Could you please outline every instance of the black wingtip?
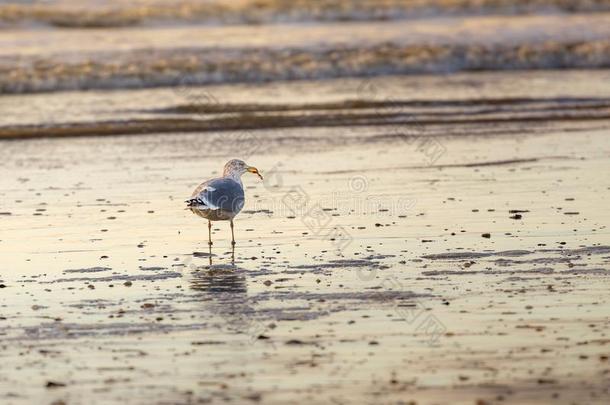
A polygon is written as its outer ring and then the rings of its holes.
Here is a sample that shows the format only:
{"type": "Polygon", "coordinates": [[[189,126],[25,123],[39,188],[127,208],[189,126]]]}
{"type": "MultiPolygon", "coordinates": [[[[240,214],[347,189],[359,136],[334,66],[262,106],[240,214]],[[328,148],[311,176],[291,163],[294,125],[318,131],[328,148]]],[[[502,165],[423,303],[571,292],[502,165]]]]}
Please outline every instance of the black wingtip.
{"type": "Polygon", "coordinates": [[[198,198],[193,198],[195,199],[185,200],[185,203],[187,203],[187,207],[205,206],[205,204],[202,200],[198,198]]]}

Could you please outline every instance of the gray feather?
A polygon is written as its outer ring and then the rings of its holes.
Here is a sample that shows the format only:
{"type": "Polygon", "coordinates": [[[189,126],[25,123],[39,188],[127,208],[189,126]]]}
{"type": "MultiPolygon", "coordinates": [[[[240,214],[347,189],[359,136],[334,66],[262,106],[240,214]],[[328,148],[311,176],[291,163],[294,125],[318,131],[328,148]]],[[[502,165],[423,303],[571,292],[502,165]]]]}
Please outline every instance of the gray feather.
{"type": "Polygon", "coordinates": [[[189,207],[195,207],[215,210],[219,209],[236,214],[243,208],[245,200],[244,191],[241,184],[230,178],[216,178],[203,183],[197,188],[193,194],[191,199],[187,201],[189,207]]]}

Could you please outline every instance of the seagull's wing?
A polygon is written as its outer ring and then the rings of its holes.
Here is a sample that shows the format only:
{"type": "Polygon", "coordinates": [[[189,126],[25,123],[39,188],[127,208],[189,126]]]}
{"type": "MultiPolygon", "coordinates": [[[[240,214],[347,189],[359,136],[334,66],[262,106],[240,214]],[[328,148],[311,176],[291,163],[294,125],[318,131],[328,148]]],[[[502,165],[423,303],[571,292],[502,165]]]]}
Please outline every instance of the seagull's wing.
{"type": "Polygon", "coordinates": [[[243,186],[231,178],[217,178],[202,183],[194,192],[191,198],[186,201],[189,207],[204,209],[210,209],[214,210],[221,209],[228,212],[237,213],[243,208],[245,200],[243,186]]]}

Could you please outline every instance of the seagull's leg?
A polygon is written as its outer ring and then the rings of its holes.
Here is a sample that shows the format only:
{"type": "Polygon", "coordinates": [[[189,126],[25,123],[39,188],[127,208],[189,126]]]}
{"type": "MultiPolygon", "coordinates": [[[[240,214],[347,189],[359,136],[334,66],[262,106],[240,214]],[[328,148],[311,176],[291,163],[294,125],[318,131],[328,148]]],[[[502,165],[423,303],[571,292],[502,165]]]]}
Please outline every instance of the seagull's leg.
{"type": "Polygon", "coordinates": [[[232,235],[232,241],[231,243],[233,247],[235,246],[236,242],[235,243],[234,232],[234,224],[232,219],[230,220],[230,224],[232,235]]]}
{"type": "Polygon", "coordinates": [[[211,231],[212,225],[210,220],[208,220],[209,241],[208,244],[210,246],[212,246],[213,242],[212,244],[211,235],[211,231]]]}

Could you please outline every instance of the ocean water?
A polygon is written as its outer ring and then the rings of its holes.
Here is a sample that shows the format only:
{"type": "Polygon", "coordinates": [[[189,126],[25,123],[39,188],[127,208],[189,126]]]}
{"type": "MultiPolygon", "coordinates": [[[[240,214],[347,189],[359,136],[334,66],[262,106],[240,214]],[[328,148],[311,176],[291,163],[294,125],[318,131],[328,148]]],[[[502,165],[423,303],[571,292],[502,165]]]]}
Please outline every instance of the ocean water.
{"type": "Polygon", "coordinates": [[[208,84],[374,76],[392,74],[451,73],[459,71],[528,69],[603,68],[610,66],[610,0],[569,3],[557,0],[527,2],[452,0],[402,1],[395,0],[292,2],[278,0],[222,2],[216,1],[139,1],[135,2],[62,0],[9,2],[0,4],[0,92],[5,94],[65,90],[117,89],[208,84]]]}

